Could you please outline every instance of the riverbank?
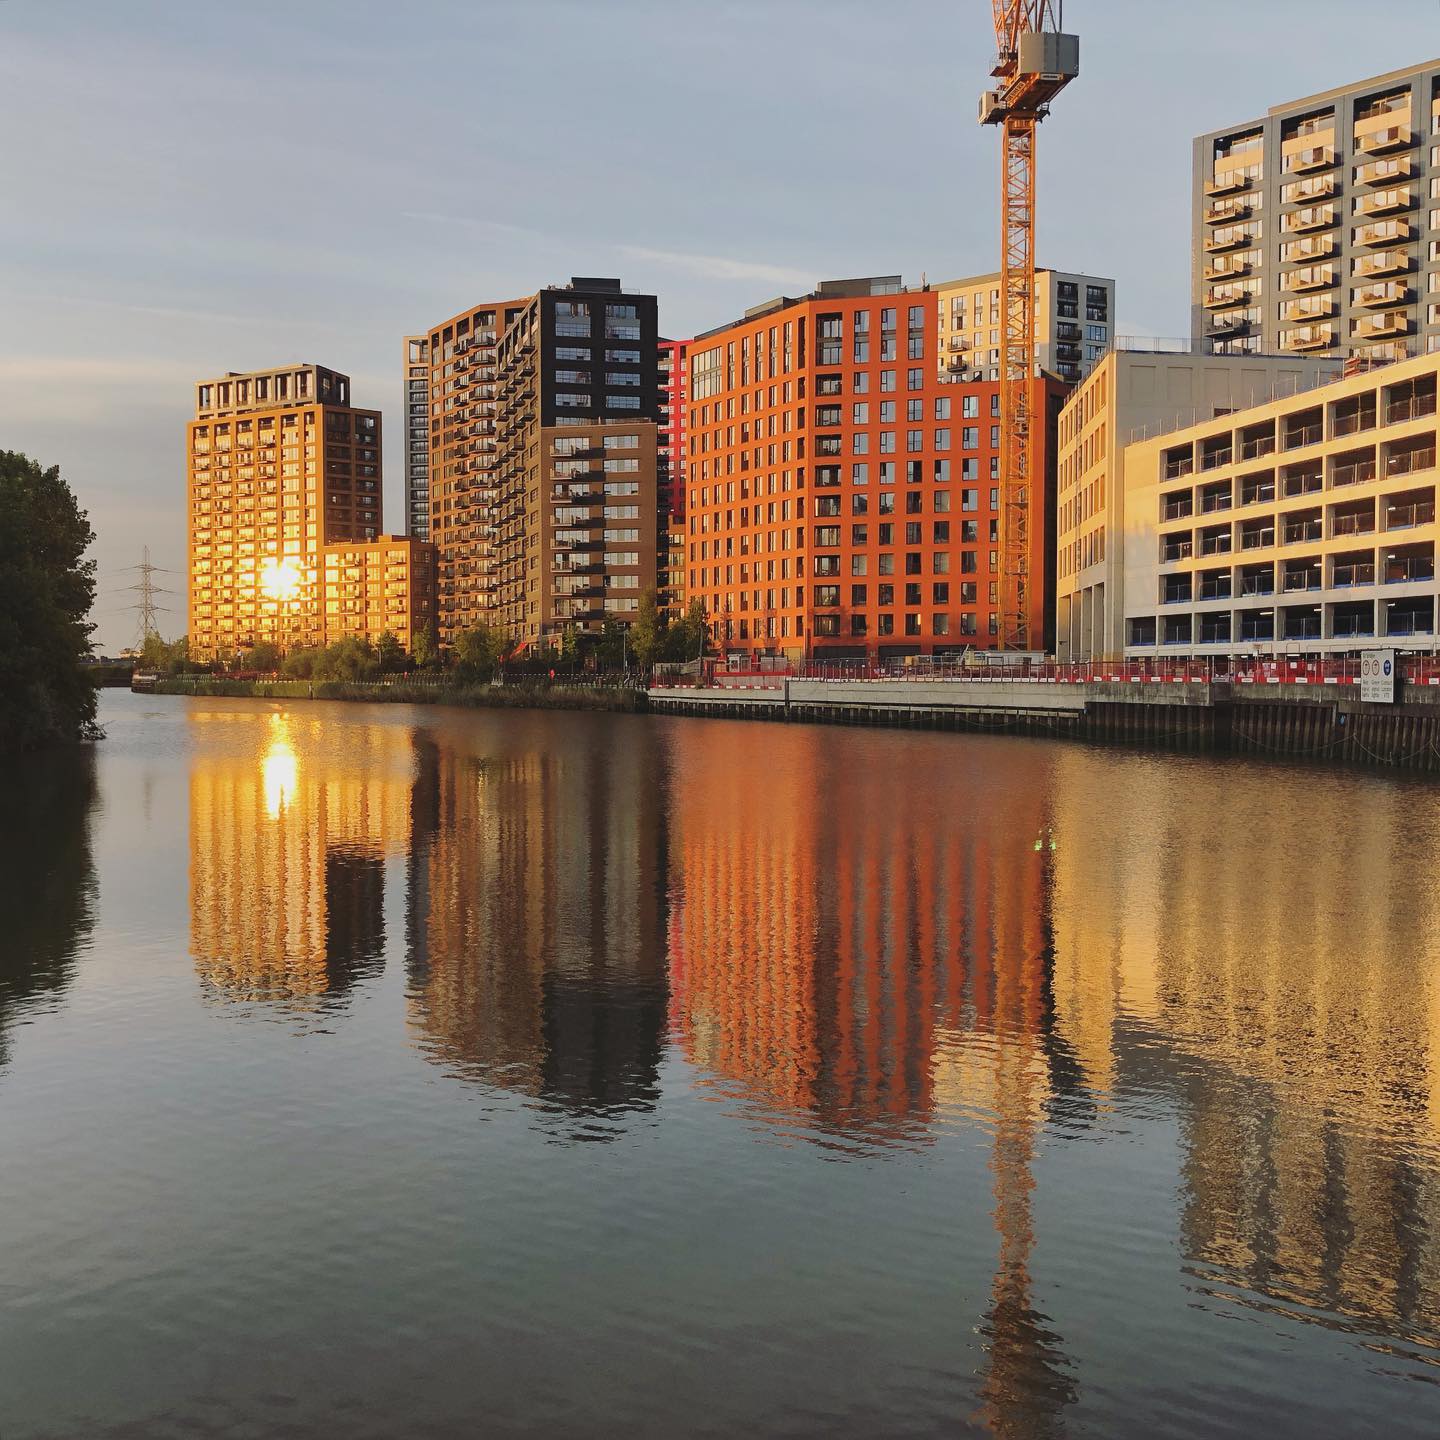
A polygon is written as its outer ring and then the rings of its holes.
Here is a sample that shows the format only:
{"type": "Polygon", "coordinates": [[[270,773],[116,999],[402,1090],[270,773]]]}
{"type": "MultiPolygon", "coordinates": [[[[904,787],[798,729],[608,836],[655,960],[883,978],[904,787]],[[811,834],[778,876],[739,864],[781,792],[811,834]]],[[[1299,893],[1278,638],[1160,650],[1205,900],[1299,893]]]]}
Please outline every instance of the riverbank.
{"type": "Polygon", "coordinates": [[[521,708],[632,713],[648,709],[646,692],[620,685],[462,684],[405,681],[361,682],[286,680],[267,681],[235,680],[211,676],[186,676],[159,680],[153,693],[166,695],[303,700],[328,700],[441,705],[468,708],[521,708]]]}

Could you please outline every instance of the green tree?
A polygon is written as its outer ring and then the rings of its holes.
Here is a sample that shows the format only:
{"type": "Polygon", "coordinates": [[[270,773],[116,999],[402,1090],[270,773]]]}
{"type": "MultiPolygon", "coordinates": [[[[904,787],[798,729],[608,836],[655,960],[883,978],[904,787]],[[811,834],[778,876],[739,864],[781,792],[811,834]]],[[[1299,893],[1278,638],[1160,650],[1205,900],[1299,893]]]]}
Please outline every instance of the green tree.
{"type": "Polygon", "coordinates": [[[95,535],[56,466],[46,469],[20,452],[0,451],[0,752],[21,751],[95,736],[96,692],[80,665],[90,652],[91,625],[87,618],[95,595],[95,561],[83,558],[95,535]]]}
{"type": "Polygon", "coordinates": [[[372,680],[379,671],[379,662],[375,649],[367,640],[357,636],[346,636],[317,655],[312,675],[318,681],[362,682],[372,680]]]}
{"type": "Polygon", "coordinates": [[[699,658],[704,654],[708,644],[708,632],[707,617],[703,604],[698,598],[691,601],[683,616],[671,625],[667,634],[666,657],[673,661],[691,661],[699,658]]]}
{"type": "Polygon", "coordinates": [[[629,649],[640,666],[646,670],[661,656],[667,629],[659,614],[657,594],[655,588],[649,587],[639,597],[637,616],[629,631],[629,649]]]}
{"type": "Polygon", "coordinates": [[[416,665],[421,668],[430,669],[438,665],[440,658],[438,643],[434,626],[428,623],[415,633],[412,643],[412,657],[416,665]]]}
{"type": "Polygon", "coordinates": [[[290,651],[285,657],[280,671],[285,678],[302,679],[310,679],[314,677],[317,664],[324,651],[314,648],[299,648],[290,651]]]}
{"type": "Polygon", "coordinates": [[[563,631],[560,651],[562,659],[568,663],[573,664],[580,659],[580,638],[578,627],[572,622],[566,624],[563,631]]]}
{"type": "Polygon", "coordinates": [[[277,645],[268,641],[260,641],[253,646],[241,661],[241,668],[266,673],[278,670],[281,665],[281,653],[277,645]]]}
{"type": "Polygon", "coordinates": [[[457,634],[454,647],[458,667],[463,677],[469,679],[491,679],[500,663],[513,651],[513,643],[506,631],[496,626],[482,622],[457,634]]]}
{"type": "Polygon", "coordinates": [[[409,658],[395,635],[388,629],[381,634],[374,648],[381,673],[392,674],[400,672],[407,668],[409,658]]]}
{"type": "Polygon", "coordinates": [[[183,636],[169,643],[157,634],[153,633],[145,637],[137,658],[138,667],[169,676],[184,673],[189,667],[188,637],[183,636]]]}

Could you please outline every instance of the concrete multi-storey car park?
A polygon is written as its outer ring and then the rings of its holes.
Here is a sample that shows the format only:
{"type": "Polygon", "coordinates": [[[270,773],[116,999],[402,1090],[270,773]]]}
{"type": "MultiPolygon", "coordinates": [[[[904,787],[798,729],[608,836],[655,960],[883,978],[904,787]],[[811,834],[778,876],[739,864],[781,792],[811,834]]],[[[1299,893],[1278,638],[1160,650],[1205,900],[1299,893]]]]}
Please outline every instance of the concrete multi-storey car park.
{"type": "Polygon", "coordinates": [[[1238,410],[1340,375],[1340,361],[1294,356],[1210,356],[1187,342],[1133,341],[1111,351],[1072,394],[1059,417],[1056,492],[1056,648],[1059,659],[1081,661],[1120,656],[1124,646],[1126,552],[1132,528],[1124,469],[1126,448],[1135,438],[1238,410]]]}
{"type": "Polygon", "coordinates": [[[1436,636],[1436,401],[1440,353],[1360,373],[1129,446],[1124,457],[1126,520],[1124,595],[1126,655],[1220,654],[1252,650],[1335,654],[1383,643],[1431,650],[1436,636]]]}
{"type": "Polygon", "coordinates": [[[1217,354],[1298,352],[1397,360],[1440,344],[1440,156],[1440,61],[1433,61],[1274,107],[1265,117],[1201,136],[1194,143],[1192,334],[1217,354]]]}

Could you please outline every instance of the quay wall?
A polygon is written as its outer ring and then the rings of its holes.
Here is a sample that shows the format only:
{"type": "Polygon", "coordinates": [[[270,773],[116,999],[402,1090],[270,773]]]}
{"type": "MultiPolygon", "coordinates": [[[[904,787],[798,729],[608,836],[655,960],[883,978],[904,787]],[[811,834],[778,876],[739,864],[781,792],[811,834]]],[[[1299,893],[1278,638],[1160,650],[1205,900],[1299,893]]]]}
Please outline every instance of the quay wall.
{"type": "Polygon", "coordinates": [[[1241,684],[1195,681],[1140,684],[1117,682],[1050,684],[1023,681],[817,680],[786,678],[755,686],[661,687],[650,691],[650,708],[658,713],[1059,737],[1185,752],[1267,755],[1324,763],[1375,765],[1440,773],[1440,687],[1402,684],[1394,705],[1364,704],[1356,686],[1241,684]]]}

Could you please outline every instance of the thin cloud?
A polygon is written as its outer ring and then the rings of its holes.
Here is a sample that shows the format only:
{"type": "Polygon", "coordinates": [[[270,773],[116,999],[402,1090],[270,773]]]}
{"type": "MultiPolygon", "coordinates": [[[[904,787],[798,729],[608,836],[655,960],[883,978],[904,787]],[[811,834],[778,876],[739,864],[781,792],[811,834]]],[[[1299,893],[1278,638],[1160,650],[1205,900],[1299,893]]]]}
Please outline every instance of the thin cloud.
{"type": "Polygon", "coordinates": [[[679,252],[627,245],[619,246],[619,253],[629,259],[670,267],[706,279],[728,282],[759,282],[784,286],[802,286],[808,288],[813,284],[813,277],[799,271],[761,263],[688,252],[679,252]]]}

